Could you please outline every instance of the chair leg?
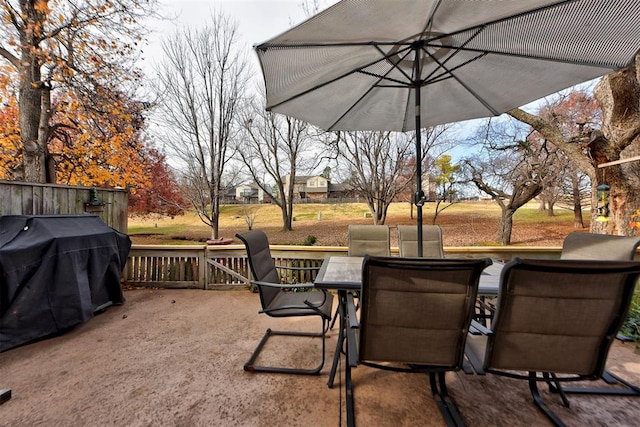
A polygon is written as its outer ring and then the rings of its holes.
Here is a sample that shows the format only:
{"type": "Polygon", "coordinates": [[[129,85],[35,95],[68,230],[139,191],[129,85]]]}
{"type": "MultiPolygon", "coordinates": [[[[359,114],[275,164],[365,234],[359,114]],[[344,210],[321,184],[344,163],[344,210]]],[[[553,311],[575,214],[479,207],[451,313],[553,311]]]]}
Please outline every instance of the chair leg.
{"type": "MultiPolygon", "coordinates": [[[[345,363],[345,395],[346,405],[347,427],[355,427],[354,397],[353,396],[353,385],[352,381],[351,372],[352,367],[349,362],[345,363]]],[[[346,351],[349,352],[349,350],[346,351]]]]}
{"type": "Polygon", "coordinates": [[[547,373],[543,373],[543,377],[548,385],[549,391],[554,393],[558,393],[562,401],[563,405],[568,408],[570,407],[570,403],[565,393],[564,389],[559,381],[557,381],[557,376],[552,373],[547,373]]]}
{"type": "MultiPolygon", "coordinates": [[[[625,387],[623,388],[567,388],[563,388],[564,393],[571,394],[586,394],[607,395],[630,396],[640,396],[640,387],[637,386],[631,383],[608,371],[605,371],[601,378],[607,383],[613,385],[620,385],[625,387]]],[[[555,392],[557,390],[551,390],[555,392]]]]}
{"type": "Polygon", "coordinates": [[[315,375],[320,373],[324,365],[325,359],[325,332],[326,328],[325,323],[329,321],[322,318],[322,333],[308,332],[278,331],[267,329],[263,337],[249,359],[244,366],[244,370],[248,372],[259,372],[282,373],[306,375],[315,375]],[[269,338],[275,335],[302,337],[322,337],[322,355],[320,363],[316,367],[308,369],[268,366],[258,366],[254,365],[255,361],[259,355],[269,338]]]}
{"type": "Polygon", "coordinates": [[[529,372],[529,388],[535,404],[557,427],[564,427],[566,426],[558,416],[546,406],[539,392],[537,384],[537,377],[536,372],[529,372]]]}
{"type": "Polygon", "coordinates": [[[445,372],[429,373],[430,384],[432,393],[435,401],[447,425],[451,427],[463,427],[465,424],[453,400],[449,397],[445,379],[445,372]]]}
{"type": "Polygon", "coordinates": [[[11,399],[11,389],[0,389],[0,404],[1,404],[11,399]]]}
{"type": "Polygon", "coordinates": [[[337,320],[339,316],[339,307],[337,307],[333,316],[330,324],[329,329],[333,329],[337,320]]]}

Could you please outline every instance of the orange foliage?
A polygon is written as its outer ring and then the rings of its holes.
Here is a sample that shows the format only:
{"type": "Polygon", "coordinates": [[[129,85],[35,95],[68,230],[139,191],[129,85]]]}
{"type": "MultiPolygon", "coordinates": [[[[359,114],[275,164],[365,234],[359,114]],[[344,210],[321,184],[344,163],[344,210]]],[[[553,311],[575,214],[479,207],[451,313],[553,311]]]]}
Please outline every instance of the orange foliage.
{"type": "Polygon", "coordinates": [[[15,102],[9,102],[4,105],[0,111],[0,179],[11,179],[10,171],[19,167],[20,163],[19,155],[21,143],[19,130],[17,126],[18,121],[18,111],[15,102]]]}
{"type": "MultiPolygon", "coordinates": [[[[31,115],[21,114],[22,133],[36,136],[39,143],[46,140],[47,148],[37,155],[20,160],[22,145],[12,152],[7,138],[3,136],[0,161],[1,173],[8,176],[6,160],[9,156],[18,164],[26,161],[23,178],[42,181],[41,168],[36,166],[43,160],[55,169],[57,182],[73,184],[121,186],[132,184],[145,186],[150,180],[141,165],[140,152],[145,148],[139,131],[142,124],[141,109],[126,92],[132,93],[141,72],[135,68],[135,61],[140,50],[140,42],[147,32],[141,20],[155,14],[158,0],[131,0],[84,2],[67,2],[44,0],[34,0],[22,2],[0,2],[0,20],[4,25],[4,43],[1,55],[12,68],[14,82],[23,93],[33,94],[34,89],[41,91],[42,111],[27,110],[31,115]]],[[[0,81],[0,102],[6,98],[8,83],[0,81]]],[[[5,125],[12,122],[12,118],[3,118],[5,125]]],[[[37,93],[33,98],[31,105],[37,103],[37,93]]],[[[5,76],[5,70],[0,70],[0,76],[5,76]]]]}
{"type": "Polygon", "coordinates": [[[101,105],[99,109],[89,111],[71,95],[57,101],[57,112],[52,118],[54,132],[49,144],[50,154],[56,163],[57,178],[58,182],[74,185],[124,187],[144,187],[150,185],[151,176],[145,171],[143,154],[145,147],[141,139],[140,126],[142,121],[140,109],[135,103],[114,105],[101,105]]]}
{"type": "MultiPolygon", "coordinates": [[[[151,185],[151,173],[145,165],[144,153],[147,149],[142,139],[141,128],[143,126],[142,107],[134,102],[119,102],[115,96],[110,99],[101,98],[105,105],[95,105],[94,111],[89,111],[71,95],[68,94],[55,100],[55,113],[50,121],[51,134],[48,145],[48,151],[55,165],[57,182],[72,185],[111,187],[143,188],[151,185]]],[[[9,89],[7,74],[3,73],[0,76],[0,99],[3,104],[0,110],[0,179],[15,179],[11,172],[22,167],[22,155],[16,98],[9,89]]]]}

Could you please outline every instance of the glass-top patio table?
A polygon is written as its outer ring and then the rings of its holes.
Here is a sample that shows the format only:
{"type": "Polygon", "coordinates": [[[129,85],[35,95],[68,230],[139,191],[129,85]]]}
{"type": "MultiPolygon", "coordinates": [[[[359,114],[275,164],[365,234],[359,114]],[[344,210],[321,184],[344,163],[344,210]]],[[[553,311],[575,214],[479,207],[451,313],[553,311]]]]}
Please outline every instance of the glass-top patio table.
{"type": "MultiPolygon", "coordinates": [[[[337,256],[329,256],[325,258],[314,282],[314,286],[320,289],[334,290],[338,292],[339,333],[328,385],[332,389],[345,335],[346,307],[347,293],[361,291],[363,257],[337,256]]],[[[495,262],[484,270],[479,281],[478,297],[494,297],[498,294],[500,275],[504,263],[493,261],[495,262]]]]}

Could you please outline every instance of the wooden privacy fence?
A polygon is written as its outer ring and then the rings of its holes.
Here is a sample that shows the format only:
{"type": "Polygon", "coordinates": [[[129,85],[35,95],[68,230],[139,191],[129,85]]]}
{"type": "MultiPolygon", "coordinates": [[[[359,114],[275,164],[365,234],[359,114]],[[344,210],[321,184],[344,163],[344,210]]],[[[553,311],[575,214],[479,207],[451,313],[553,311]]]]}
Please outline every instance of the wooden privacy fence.
{"type": "Polygon", "coordinates": [[[98,188],[49,184],[39,184],[0,180],[0,215],[48,215],[71,214],[88,214],[98,216],[109,226],[123,233],[128,233],[128,191],[123,189],[98,188]]]}
{"type": "MultiPolygon", "coordinates": [[[[177,245],[133,245],[124,274],[125,284],[135,286],[170,288],[226,289],[233,288],[247,288],[250,275],[244,245],[232,245],[218,246],[196,245],[185,246],[177,245]]],[[[559,258],[560,247],[445,247],[446,257],[489,257],[506,261],[516,256],[526,258],[559,258]]],[[[347,256],[347,247],[318,247],[271,245],[271,251],[276,265],[303,267],[319,267],[326,256],[330,255],[347,256]]],[[[312,282],[315,278],[315,272],[303,271],[293,271],[283,279],[288,283],[312,282]]],[[[397,248],[392,248],[392,254],[398,254],[397,248]]]]}

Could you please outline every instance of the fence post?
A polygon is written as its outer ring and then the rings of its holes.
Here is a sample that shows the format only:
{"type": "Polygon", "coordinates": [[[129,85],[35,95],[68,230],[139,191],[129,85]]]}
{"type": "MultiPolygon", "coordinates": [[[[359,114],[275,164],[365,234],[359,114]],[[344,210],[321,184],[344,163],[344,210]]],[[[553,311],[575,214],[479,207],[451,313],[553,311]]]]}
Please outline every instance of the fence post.
{"type": "Polygon", "coordinates": [[[207,290],[208,279],[207,274],[208,270],[207,261],[207,252],[208,248],[205,244],[205,246],[200,253],[198,260],[199,268],[199,284],[203,290],[207,290]]]}

